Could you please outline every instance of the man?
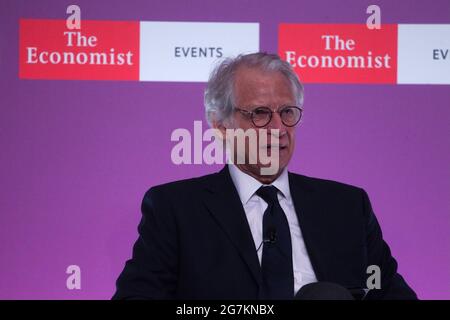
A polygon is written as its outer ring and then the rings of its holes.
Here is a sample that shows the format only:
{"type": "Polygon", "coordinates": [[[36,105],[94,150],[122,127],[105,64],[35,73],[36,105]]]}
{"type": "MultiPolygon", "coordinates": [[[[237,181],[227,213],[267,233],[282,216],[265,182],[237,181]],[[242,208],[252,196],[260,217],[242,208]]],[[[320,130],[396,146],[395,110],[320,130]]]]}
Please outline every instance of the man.
{"type": "Polygon", "coordinates": [[[251,154],[248,140],[242,156],[234,150],[231,156],[236,164],[229,164],[218,173],[197,178],[170,183],[151,188],[145,195],[142,204],[143,217],[138,229],[140,235],[134,246],[132,259],[128,261],[117,282],[115,299],[292,299],[302,286],[316,282],[331,282],[346,288],[366,288],[368,265],[379,266],[381,273],[380,289],[370,290],[365,299],[415,299],[416,295],[397,272],[397,264],[384,240],[366,193],[361,189],[336,182],[312,178],[288,172],[287,167],[295,147],[295,131],[302,114],[303,88],[289,64],[272,54],[256,53],[225,60],[212,72],[205,95],[206,115],[209,123],[225,138],[227,130],[239,129],[256,131],[258,151],[264,150],[269,156],[276,154],[276,169],[268,174],[261,174],[268,165],[259,155],[251,154]]]}

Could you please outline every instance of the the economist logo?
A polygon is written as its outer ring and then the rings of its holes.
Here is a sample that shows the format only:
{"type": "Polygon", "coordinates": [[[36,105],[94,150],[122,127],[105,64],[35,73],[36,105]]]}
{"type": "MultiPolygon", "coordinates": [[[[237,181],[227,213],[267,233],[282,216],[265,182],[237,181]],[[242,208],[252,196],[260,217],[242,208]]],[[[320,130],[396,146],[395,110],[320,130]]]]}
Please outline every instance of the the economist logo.
{"type": "Polygon", "coordinates": [[[292,65],[302,81],[306,83],[380,83],[395,84],[397,80],[397,25],[382,25],[381,29],[368,29],[365,24],[280,24],[279,29],[279,54],[282,59],[287,61],[292,65]]]}
{"type": "Polygon", "coordinates": [[[139,22],[101,21],[82,21],[81,29],[67,29],[66,20],[54,20],[20,19],[19,60],[19,77],[23,79],[66,79],[89,80],[139,80],[139,22]]]}

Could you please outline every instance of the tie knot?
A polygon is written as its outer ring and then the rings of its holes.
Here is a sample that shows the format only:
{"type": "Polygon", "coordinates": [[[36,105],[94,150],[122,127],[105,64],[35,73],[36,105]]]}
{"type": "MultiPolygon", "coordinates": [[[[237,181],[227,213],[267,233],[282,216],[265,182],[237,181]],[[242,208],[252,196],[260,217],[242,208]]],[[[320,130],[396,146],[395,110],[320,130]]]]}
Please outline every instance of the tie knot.
{"type": "Polygon", "coordinates": [[[267,204],[272,204],[278,202],[278,196],[277,198],[278,189],[274,186],[261,186],[256,192],[256,194],[262,198],[267,204]]]}

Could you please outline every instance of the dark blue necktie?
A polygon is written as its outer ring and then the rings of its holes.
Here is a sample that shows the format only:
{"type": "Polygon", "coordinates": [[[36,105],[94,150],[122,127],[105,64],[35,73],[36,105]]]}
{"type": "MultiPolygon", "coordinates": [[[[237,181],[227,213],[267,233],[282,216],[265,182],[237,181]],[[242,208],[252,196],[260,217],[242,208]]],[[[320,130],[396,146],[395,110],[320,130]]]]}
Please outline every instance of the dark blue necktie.
{"type": "Polygon", "coordinates": [[[278,189],[273,186],[263,186],[255,193],[259,196],[269,205],[264,213],[263,220],[263,239],[264,243],[261,263],[262,277],[262,298],[267,299],[292,299],[294,295],[294,283],[292,259],[292,246],[289,226],[286,216],[279,203],[277,195],[278,189]]]}

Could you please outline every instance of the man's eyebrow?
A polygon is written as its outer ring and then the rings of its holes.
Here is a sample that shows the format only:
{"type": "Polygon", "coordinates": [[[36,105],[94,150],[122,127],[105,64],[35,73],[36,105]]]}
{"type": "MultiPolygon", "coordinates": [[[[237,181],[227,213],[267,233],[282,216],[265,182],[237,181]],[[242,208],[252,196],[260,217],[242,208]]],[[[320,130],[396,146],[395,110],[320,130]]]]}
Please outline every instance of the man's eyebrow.
{"type": "MultiPolygon", "coordinates": [[[[249,104],[247,105],[243,105],[244,107],[255,108],[262,107],[266,107],[273,110],[272,105],[266,104],[249,104]]],[[[296,103],[289,102],[287,103],[283,103],[276,106],[277,110],[278,109],[290,106],[297,106],[296,103]]]]}

